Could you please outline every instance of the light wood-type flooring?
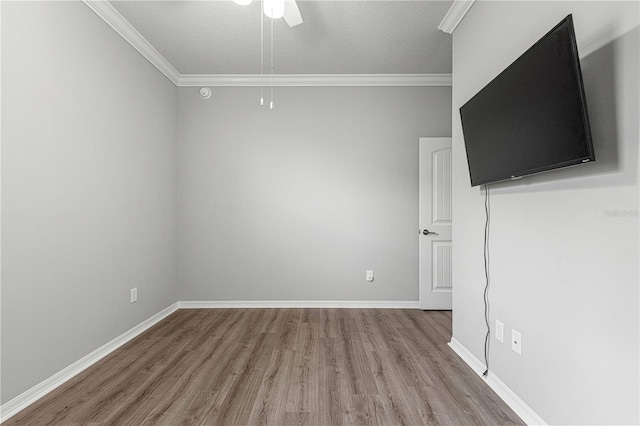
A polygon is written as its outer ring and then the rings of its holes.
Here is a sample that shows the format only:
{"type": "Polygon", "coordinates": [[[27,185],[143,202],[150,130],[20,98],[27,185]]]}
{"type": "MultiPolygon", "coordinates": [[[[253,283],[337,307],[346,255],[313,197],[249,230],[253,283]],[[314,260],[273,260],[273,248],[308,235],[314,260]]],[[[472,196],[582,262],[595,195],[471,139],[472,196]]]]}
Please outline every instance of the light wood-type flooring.
{"type": "Polygon", "coordinates": [[[4,423],[8,425],[108,425],[435,425],[522,424],[521,420],[446,346],[451,337],[451,312],[383,309],[211,309],[207,310],[179,310],[161,322],[4,423]]]}

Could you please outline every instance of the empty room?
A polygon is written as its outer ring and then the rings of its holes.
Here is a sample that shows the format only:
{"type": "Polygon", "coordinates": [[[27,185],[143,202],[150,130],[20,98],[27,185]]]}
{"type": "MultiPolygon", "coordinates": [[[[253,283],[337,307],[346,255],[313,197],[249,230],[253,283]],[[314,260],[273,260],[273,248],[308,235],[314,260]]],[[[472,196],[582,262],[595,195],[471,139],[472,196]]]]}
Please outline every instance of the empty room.
{"type": "Polygon", "coordinates": [[[640,424],[640,1],[338,0],[0,1],[0,198],[0,422],[4,425],[583,425],[640,424]]]}

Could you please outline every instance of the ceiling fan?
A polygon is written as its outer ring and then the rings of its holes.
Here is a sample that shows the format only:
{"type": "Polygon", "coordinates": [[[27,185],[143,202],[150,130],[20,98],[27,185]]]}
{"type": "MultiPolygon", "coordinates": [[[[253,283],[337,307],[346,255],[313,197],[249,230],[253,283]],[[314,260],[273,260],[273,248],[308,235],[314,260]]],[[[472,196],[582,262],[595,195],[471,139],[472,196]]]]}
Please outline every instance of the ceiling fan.
{"type": "MultiPolygon", "coordinates": [[[[283,17],[289,26],[289,27],[293,27],[302,23],[303,21],[299,9],[295,0],[262,0],[263,10],[266,16],[270,18],[277,19],[283,17]]],[[[232,0],[236,3],[242,5],[249,5],[253,0],[232,0]]]]}

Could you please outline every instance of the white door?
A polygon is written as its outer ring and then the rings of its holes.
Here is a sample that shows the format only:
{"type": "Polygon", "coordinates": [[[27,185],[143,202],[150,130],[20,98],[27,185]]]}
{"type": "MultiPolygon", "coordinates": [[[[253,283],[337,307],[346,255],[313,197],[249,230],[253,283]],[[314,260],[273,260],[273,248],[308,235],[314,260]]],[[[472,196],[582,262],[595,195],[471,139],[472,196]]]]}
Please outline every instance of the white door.
{"type": "Polygon", "coordinates": [[[420,290],[420,308],[428,310],[450,310],[452,306],[452,246],[451,241],[452,219],[452,209],[451,138],[420,138],[419,189],[419,250],[420,266],[419,270],[420,290]]]}

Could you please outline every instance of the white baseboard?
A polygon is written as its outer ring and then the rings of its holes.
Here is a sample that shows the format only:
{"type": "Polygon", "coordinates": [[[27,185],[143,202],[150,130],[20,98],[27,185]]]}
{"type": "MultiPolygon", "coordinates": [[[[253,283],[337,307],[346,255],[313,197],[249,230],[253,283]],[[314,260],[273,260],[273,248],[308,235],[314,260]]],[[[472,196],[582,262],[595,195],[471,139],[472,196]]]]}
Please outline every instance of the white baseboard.
{"type": "MultiPolygon", "coordinates": [[[[523,401],[503,382],[492,372],[490,371],[487,377],[483,378],[487,384],[527,425],[547,425],[547,423],[539,416],[523,401]]],[[[452,337],[449,345],[453,351],[481,377],[487,366],[478,359],[463,345],[456,339],[452,337]]]]}
{"type": "Polygon", "coordinates": [[[165,318],[174,312],[178,309],[178,304],[175,303],[156,314],[78,360],[52,376],[0,406],[0,422],[3,422],[66,382],[92,365],[165,318]]]}
{"type": "Polygon", "coordinates": [[[178,302],[178,309],[201,309],[224,308],[368,308],[391,309],[419,309],[419,301],[340,301],[336,300],[330,301],[322,301],[310,300],[306,301],[288,300],[255,300],[253,301],[182,301],[178,302]]]}

